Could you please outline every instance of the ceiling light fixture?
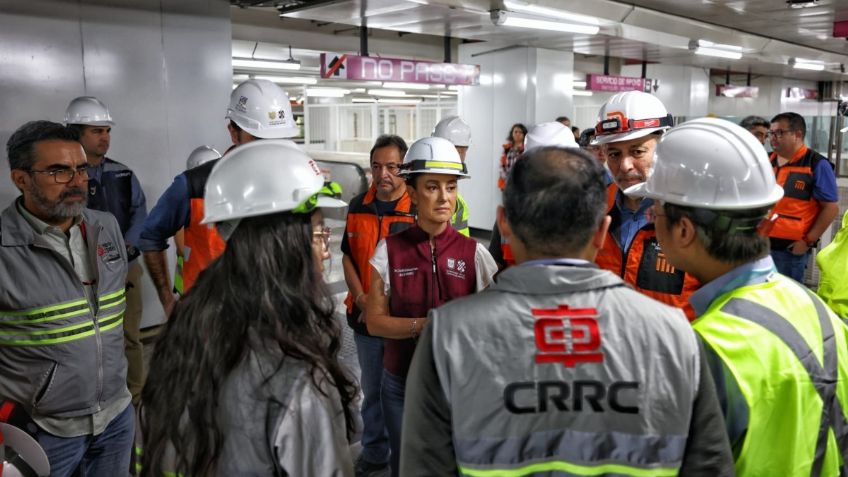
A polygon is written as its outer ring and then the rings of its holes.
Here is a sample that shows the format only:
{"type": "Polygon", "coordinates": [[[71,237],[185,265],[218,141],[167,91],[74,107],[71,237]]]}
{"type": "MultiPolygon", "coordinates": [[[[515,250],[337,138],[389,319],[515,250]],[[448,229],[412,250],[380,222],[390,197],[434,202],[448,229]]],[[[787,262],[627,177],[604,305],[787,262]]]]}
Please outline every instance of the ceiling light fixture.
{"type": "Polygon", "coordinates": [[[566,11],[530,4],[522,1],[510,0],[503,0],[504,7],[510,11],[533,14],[543,18],[554,18],[569,21],[580,24],[586,24],[594,26],[598,26],[599,22],[597,18],[578,14],[574,14],[566,11]]]}
{"type": "Polygon", "coordinates": [[[306,95],[309,97],[322,97],[339,98],[343,97],[351,91],[339,88],[322,88],[306,88],[306,95]]]}
{"type": "Polygon", "coordinates": [[[418,83],[396,82],[385,82],[381,85],[385,88],[411,89],[416,90],[426,90],[430,89],[430,85],[425,83],[418,83]]]}
{"type": "Polygon", "coordinates": [[[820,61],[802,59],[800,58],[790,58],[789,65],[796,69],[810,70],[815,71],[823,71],[825,68],[825,63],[820,61]]]}
{"type": "Polygon", "coordinates": [[[233,58],[232,63],[233,69],[238,68],[262,70],[299,70],[301,67],[301,62],[293,58],[292,53],[291,45],[289,45],[289,58],[285,60],[258,60],[253,57],[258,46],[258,42],[256,42],[250,58],[233,58]]]}
{"type": "Polygon", "coordinates": [[[384,104],[409,105],[419,104],[422,100],[418,98],[414,99],[410,98],[406,99],[383,98],[377,99],[377,103],[384,104]]]}
{"type": "Polygon", "coordinates": [[[698,55],[732,59],[737,60],[742,58],[742,47],[724,44],[718,44],[705,40],[691,40],[689,44],[689,49],[698,55]]]}
{"type": "Polygon", "coordinates": [[[365,97],[354,97],[356,98],[352,98],[352,103],[375,103],[376,99],[375,98],[365,97]]]}
{"type": "Polygon", "coordinates": [[[493,23],[499,26],[524,28],[564,32],[581,34],[594,35],[598,33],[600,29],[598,25],[572,23],[557,21],[524,15],[509,11],[503,10],[492,10],[490,15],[493,23]]]}
{"type": "Polygon", "coordinates": [[[280,76],[260,75],[256,75],[252,78],[262,80],[262,79],[270,81],[275,83],[282,84],[291,84],[314,85],[318,83],[318,79],[313,77],[292,77],[280,76]]]}
{"type": "Polygon", "coordinates": [[[367,92],[369,95],[387,97],[400,97],[407,96],[405,92],[400,90],[382,89],[369,89],[367,92]]]}
{"type": "Polygon", "coordinates": [[[579,90],[575,90],[571,92],[573,96],[593,96],[593,92],[591,91],[579,90]]]}

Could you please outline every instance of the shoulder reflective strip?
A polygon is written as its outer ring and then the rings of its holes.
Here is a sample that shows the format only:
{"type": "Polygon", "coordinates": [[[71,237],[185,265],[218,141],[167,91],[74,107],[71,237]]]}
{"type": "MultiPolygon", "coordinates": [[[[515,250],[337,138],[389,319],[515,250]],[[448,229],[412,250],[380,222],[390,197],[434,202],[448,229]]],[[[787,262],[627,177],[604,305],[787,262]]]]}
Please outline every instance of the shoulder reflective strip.
{"type": "Polygon", "coordinates": [[[848,425],[836,392],[837,374],[837,350],[830,317],[817,299],[811,296],[818,315],[823,341],[823,352],[824,368],[818,361],[811,348],[790,322],[774,311],[760,304],[734,297],[722,307],[721,311],[756,323],[775,335],[785,343],[795,355],[808,374],[823,402],[822,414],[817,442],[815,459],[813,465],[813,475],[818,475],[815,470],[821,471],[826,450],[828,429],[832,427],[839,446],[843,453],[843,460],[848,462],[848,425]]]}
{"type": "Polygon", "coordinates": [[[580,465],[562,461],[539,463],[513,469],[471,469],[462,465],[458,467],[461,475],[476,477],[517,477],[533,475],[539,473],[546,473],[557,472],[557,476],[561,474],[579,476],[591,476],[612,474],[639,477],[670,477],[679,475],[679,468],[660,468],[644,469],[615,464],[604,464],[593,466],[580,465]]]}
{"type": "Polygon", "coordinates": [[[25,324],[25,325],[41,323],[52,321],[76,315],[86,314],[90,314],[90,308],[86,305],[64,313],[52,314],[39,318],[20,320],[4,320],[0,321],[0,329],[7,327],[11,327],[14,325],[20,325],[25,324]]]}
{"type": "Polygon", "coordinates": [[[458,163],[439,161],[426,161],[424,168],[442,168],[449,169],[462,170],[463,163],[458,163]]]}
{"type": "Polygon", "coordinates": [[[126,296],[122,296],[118,299],[110,302],[102,303],[100,305],[100,309],[101,311],[107,309],[126,303],[126,296]]]}
{"type": "MultiPolygon", "coordinates": [[[[686,436],[673,434],[667,430],[665,435],[642,435],[619,432],[590,432],[567,429],[536,431],[530,434],[515,437],[455,438],[454,443],[457,460],[465,465],[484,466],[501,466],[524,462],[552,460],[587,463],[607,463],[614,462],[635,468],[652,468],[658,466],[672,467],[679,466],[685,453],[686,443],[686,436]]],[[[654,433],[661,433],[662,429],[655,429],[654,433]]],[[[683,429],[676,432],[687,432],[683,429]]]]}
{"type": "MultiPolygon", "coordinates": [[[[6,339],[0,336],[0,346],[23,346],[60,344],[85,338],[93,335],[98,331],[93,324],[86,324],[85,328],[80,328],[64,332],[56,332],[56,330],[50,330],[53,334],[40,336],[35,339],[6,339]]],[[[122,324],[123,322],[123,310],[122,312],[101,318],[98,323],[100,332],[108,331],[122,324]]]]}
{"type": "Polygon", "coordinates": [[[81,299],[53,305],[26,310],[14,311],[0,311],[0,317],[5,316],[27,316],[34,317],[43,315],[58,311],[63,311],[66,309],[83,305],[87,305],[87,300],[81,299]]]}

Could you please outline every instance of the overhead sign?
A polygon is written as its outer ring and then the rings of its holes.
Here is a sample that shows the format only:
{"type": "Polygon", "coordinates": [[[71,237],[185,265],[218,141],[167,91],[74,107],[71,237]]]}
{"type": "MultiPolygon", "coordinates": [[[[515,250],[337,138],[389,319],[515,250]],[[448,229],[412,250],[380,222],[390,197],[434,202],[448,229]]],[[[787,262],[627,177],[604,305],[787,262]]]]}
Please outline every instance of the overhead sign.
{"type": "Polygon", "coordinates": [[[787,97],[795,99],[818,99],[819,95],[818,90],[814,89],[810,89],[797,87],[792,87],[787,89],[787,97]]]}
{"type": "Polygon", "coordinates": [[[480,65],[474,65],[445,63],[378,57],[370,57],[344,54],[322,53],[320,57],[321,66],[320,71],[321,77],[327,79],[342,79],[360,81],[380,81],[458,85],[479,85],[480,65]]]}
{"type": "Polygon", "coordinates": [[[636,77],[615,76],[611,75],[588,74],[586,81],[587,85],[586,89],[594,91],[620,92],[637,90],[638,91],[650,92],[652,81],[651,79],[636,77]]]}
{"type": "Polygon", "coordinates": [[[759,88],[755,86],[720,85],[716,85],[716,96],[736,98],[757,98],[759,88]]]}

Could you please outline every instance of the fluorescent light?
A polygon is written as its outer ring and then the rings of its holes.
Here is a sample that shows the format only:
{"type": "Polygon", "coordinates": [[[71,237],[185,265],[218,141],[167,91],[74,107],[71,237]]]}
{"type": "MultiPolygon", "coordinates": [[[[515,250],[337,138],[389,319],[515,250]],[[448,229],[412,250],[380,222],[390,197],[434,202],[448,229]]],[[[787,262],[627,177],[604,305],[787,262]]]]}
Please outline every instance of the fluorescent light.
{"type": "Polygon", "coordinates": [[[329,97],[340,98],[344,96],[349,93],[349,90],[338,88],[306,88],[306,95],[309,97],[329,97]]]}
{"type": "Polygon", "coordinates": [[[430,84],[418,83],[394,82],[384,82],[382,86],[386,88],[414,89],[415,90],[426,90],[430,89],[430,84]]]}
{"type": "Polygon", "coordinates": [[[367,93],[374,96],[393,97],[400,97],[407,96],[405,92],[400,90],[380,89],[368,89],[367,93]]]}
{"type": "Polygon", "coordinates": [[[411,105],[419,104],[421,101],[421,99],[402,99],[386,98],[382,98],[377,100],[378,103],[385,104],[411,105]]]}
{"type": "Polygon", "coordinates": [[[445,95],[457,96],[459,92],[455,91],[441,91],[440,94],[445,95]]]}
{"type": "Polygon", "coordinates": [[[523,2],[512,0],[503,0],[504,7],[511,11],[528,13],[537,15],[542,17],[553,18],[570,21],[578,23],[584,23],[592,25],[599,25],[597,18],[572,13],[561,10],[535,5],[528,4],[523,2]]]}
{"type": "Polygon", "coordinates": [[[724,58],[737,60],[742,58],[743,48],[739,46],[726,44],[719,44],[706,40],[691,40],[689,43],[689,49],[698,55],[724,58]]]}
{"type": "Polygon", "coordinates": [[[458,85],[451,85],[450,87],[449,85],[447,89],[451,91],[458,91],[460,90],[460,86],[458,85]]]}
{"type": "Polygon", "coordinates": [[[585,88],[587,85],[586,81],[582,81],[577,80],[573,81],[573,87],[581,88],[585,88]]]}
{"type": "Polygon", "coordinates": [[[355,103],[375,103],[377,99],[373,98],[360,98],[354,97],[356,98],[352,98],[352,102],[355,103]]]}
{"type": "Polygon", "coordinates": [[[355,88],[351,90],[354,93],[366,93],[366,88],[355,88]]]}
{"type": "Polygon", "coordinates": [[[301,67],[300,62],[279,61],[267,60],[256,60],[252,59],[232,58],[232,64],[233,68],[239,68],[273,70],[299,70],[301,67]]]}
{"type": "Polygon", "coordinates": [[[792,58],[788,63],[796,69],[800,69],[818,71],[823,71],[825,68],[825,63],[823,62],[798,58],[792,58]]]}
{"type": "Polygon", "coordinates": [[[574,90],[573,92],[572,90],[572,95],[577,96],[592,96],[593,92],[592,91],[574,90]]]}
{"type": "Polygon", "coordinates": [[[275,83],[286,84],[293,84],[314,85],[318,82],[317,78],[301,76],[297,77],[272,76],[262,75],[257,75],[253,78],[267,80],[275,83]]]}
{"type": "Polygon", "coordinates": [[[547,20],[518,15],[513,12],[502,10],[493,10],[491,13],[491,18],[494,24],[501,26],[544,30],[593,35],[599,33],[599,27],[596,25],[578,24],[547,20]]]}
{"type": "Polygon", "coordinates": [[[437,94],[415,94],[416,97],[431,99],[438,99],[440,96],[437,94]]]}

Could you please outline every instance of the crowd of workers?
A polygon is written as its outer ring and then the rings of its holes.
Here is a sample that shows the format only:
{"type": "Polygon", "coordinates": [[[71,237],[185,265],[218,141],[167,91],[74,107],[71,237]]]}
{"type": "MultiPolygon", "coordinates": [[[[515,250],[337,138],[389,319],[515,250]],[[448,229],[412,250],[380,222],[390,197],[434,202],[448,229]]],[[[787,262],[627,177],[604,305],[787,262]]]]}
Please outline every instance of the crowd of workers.
{"type": "Polygon", "coordinates": [[[445,118],[429,136],[408,145],[398,136],[380,136],[369,153],[373,180],[368,190],[345,204],[338,184],[326,182],[316,163],[289,139],[297,134],[286,93],[269,81],[248,80],[233,90],[227,115],[233,147],[223,154],[202,146],[149,212],[133,171],[106,156],[113,118],[97,98],[79,97],[69,104],[64,124],[36,120],[19,127],[6,144],[12,180],[22,194],[0,214],[0,424],[21,475],[333,475],[472,476],[571,475],[848,476],[848,326],[839,315],[838,277],[816,294],[802,284],[809,255],[838,212],[836,181],[829,161],[805,145],[804,118],[788,111],[767,121],[748,117],[741,127],[722,119],[700,118],[677,125],[657,97],[637,91],[616,94],[600,109],[595,129],[579,136],[560,121],[512,128],[501,162],[502,199],[489,250],[468,236],[468,205],[459,194],[460,184],[471,175],[464,158],[472,144],[469,124],[457,117],[445,118]],[[354,334],[361,374],[353,377],[338,361],[341,331],[322,272],[331,250],[322,210],[349,207],[342,244],[348,323],[354,334]],[[146,371],[138,345],[140,253],[168,317],[146,371]],[[172,236],[178,245],[178,275],[172,283],[165,251],[172,236]],[[762,144],[771,139],[771,158],[762,144]]]}

